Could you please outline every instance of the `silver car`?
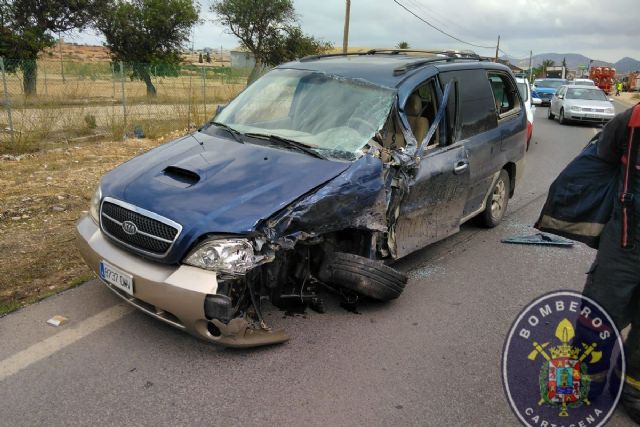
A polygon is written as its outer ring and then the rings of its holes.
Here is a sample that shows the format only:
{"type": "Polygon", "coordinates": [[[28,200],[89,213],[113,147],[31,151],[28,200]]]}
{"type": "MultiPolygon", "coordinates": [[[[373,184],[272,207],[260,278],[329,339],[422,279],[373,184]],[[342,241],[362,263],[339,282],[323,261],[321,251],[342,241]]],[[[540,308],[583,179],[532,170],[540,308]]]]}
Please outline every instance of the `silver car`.
{"type": "Polygon", "coordinates": [[[548,117],[551,121],[557,116],[560,124],[565,124],[571,121],[598,123],[604,124],[611,120],[615,114],[615,110],[610,98],[600,89],[592,86],[578,85],[563,85],[553,96],[548,111],[548,117]]]}

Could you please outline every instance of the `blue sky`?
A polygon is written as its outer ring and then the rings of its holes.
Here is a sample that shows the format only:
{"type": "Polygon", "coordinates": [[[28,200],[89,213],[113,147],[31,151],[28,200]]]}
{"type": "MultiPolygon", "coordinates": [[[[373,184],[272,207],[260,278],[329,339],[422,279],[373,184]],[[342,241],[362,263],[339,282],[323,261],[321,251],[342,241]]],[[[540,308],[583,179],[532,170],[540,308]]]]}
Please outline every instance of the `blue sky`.
{"type": "MultiPolygon", "coordinates": [[[[499,34],[501,38],[501,49],[511,56],[519,58],[528,57],[530,49],[535,54],[551,52],[562,53],[579,53],[591,58],[614,62],[626,56],[640,60],[640,10],[637,0],[455,0],[446,1],[426,0],[397,0],[408,8],[440,28],[465,41],[484,46],[495,46],[499,34]]],[[[493,55],[496,50],[471,47],[449,38],[426,25],[391,0],[351,0],[350,47],[392,47],[400,41],[407,41],[414,48],[455,49],[472,49],[483,55],[493,55]]],[[[345,7],[345,0],[293,0],[303,31],[341,47],[345,7]]],[[[238,40],[213,21],[214,15],[208,12],[208,1],[202,1],[201,6],[204,23],[196,27],[194,33],[194,44],[196,48],[208,47],[229,49],[238,46],[238,40]]],[[[101,44],[101,37],[88,33],[72,35],[66,39],[80,43],[101,44]]]]}

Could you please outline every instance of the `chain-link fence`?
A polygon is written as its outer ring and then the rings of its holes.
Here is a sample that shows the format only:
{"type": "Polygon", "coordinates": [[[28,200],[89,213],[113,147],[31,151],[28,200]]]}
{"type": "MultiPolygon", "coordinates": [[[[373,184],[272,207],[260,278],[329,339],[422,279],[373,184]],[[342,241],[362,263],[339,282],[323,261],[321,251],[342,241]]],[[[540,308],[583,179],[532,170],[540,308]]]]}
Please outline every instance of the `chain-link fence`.
{"type": "Polygon", "coordinates": [[[213,115],[218,104],[227,102],[245,87],[249,71],[205,65],[175,65],[92,62],[40,61],[30,64],[0,57],[1,86],[0,139],[0,152],[20,152],[37,150],[47,143],[71,142],[95,139],[120,139],[130,137],[157,137],[176,130],[184,131],[195,128],[213,115]]]}

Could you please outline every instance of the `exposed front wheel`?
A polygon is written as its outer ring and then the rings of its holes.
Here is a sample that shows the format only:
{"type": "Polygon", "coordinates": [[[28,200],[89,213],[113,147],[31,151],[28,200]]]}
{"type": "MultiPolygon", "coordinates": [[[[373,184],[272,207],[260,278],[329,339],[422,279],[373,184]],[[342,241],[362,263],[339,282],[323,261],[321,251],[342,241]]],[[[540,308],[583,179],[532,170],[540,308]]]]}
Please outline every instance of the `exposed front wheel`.
{"type": "Polygon", "coordinates": [[[479,217],[481,224],[488,228],[492,228],[498,225],[502,220],[506,211],[508,203],[510,191],[510,179],[508,174],[504,169],[500,171],[499,176],[487,198],[485,210],[481,213],[479,217]]]}
{"type": "Polygon", "coordinates": [[[403,292],[407,279],[406,275],[381,262],[353,254],[340,252],[333,252],[325,255],[318,277],[321,281],[353,291],[363,296],[382,301],[388,301],[396,298],[403,292]]]}

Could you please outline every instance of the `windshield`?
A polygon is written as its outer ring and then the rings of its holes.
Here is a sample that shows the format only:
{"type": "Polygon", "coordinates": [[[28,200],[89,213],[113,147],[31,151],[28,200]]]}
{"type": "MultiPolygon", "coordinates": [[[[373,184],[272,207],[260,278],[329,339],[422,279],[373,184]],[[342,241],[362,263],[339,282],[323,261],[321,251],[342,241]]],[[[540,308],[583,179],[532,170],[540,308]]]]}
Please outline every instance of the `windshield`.
{"type": "Polygon", "coordinates": [[[598,89],[569,88],[566,95],[566,99],[578,99],[589,100],[606,101],[608,100],[606,96],[602,90],[598,89]]]}
{"type": "Polygon", "coordinates": [[[589,80],[575,80],[574,83],[576,85],[580,85],[595,86],[595,84],[593,81],[589,80]]]}
{"type": "Polygon", "coordinates": [[[557,89],[563,85],[566,84],[566,80],[536,80],[535,83],[536,87],[540,87],[551,88],[557,89]]]}
{"type": "Polygon", "coordinates": [[[523,101],[526,102],[528,99],[528,92],[527,88],[526,83],[522,82],[519,82],[517,83],[519,91],[523,101]]]}
{"type": "Polygon", "coordinates": [[[395,90],[377,86],[362,80],[348,79],[317,72],[286,69],[275,69],[251,85],[218,114],[215,120],[243,133],[273,135],[302,143],[326,157],[354,159],[361,155],[361,149],[383,126],[390,112],[395,96],[395,90]]]}

